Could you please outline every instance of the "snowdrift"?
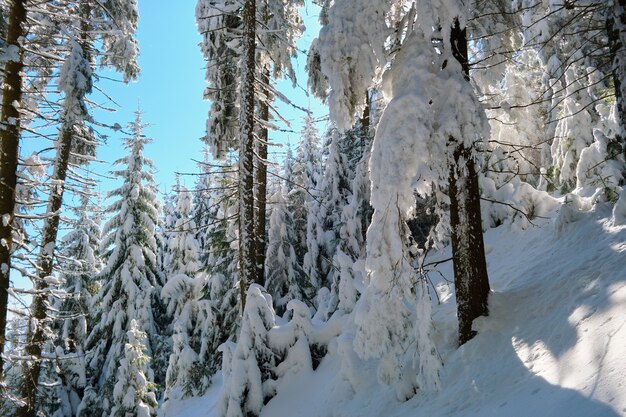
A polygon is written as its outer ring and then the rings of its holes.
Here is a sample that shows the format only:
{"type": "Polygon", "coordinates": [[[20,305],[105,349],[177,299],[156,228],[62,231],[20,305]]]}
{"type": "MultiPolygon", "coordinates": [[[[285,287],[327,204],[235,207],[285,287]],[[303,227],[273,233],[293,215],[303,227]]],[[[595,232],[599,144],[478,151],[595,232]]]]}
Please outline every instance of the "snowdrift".
{"type": "MultiPolygon", "coordinates": [[[[394,389],[378,384],[376,376],[377,361],[362,361],[351,349],[351,335],[344,333],[330,344],[328,354],[316,370],[288,375],[281,380],[277,395],[267,403],[262,412],[262,417],[397,417],[478,416],[527,417],[531,416],[600,417],[626,416],[626,226],[614,226],[609,207],[599,207],[592,211],[539,222],[525,230],[503,226],[488,231],[485,236],[489,272],[492,288],[490,303],[491,315],[475,322],[479,335],[461,348],[455,348],[456,330],[453,288],[441,277],[431,274],[440,299],[433,307],[437,343],[444,362],[441,375],[441,390],[436,393],[419,392],[407,402],[397,401],[394,389]]],[[[206,396],[170,403],[159,413],[163,417],[205,417],[218,415],[216,405],[221,383],[219,376],[206,396]]],[[[451,264],[440,267],[443,277],[452,280],[451,264]]],[[[433,254],[432,259],[449,258],[449,251],[433,254]]]]}

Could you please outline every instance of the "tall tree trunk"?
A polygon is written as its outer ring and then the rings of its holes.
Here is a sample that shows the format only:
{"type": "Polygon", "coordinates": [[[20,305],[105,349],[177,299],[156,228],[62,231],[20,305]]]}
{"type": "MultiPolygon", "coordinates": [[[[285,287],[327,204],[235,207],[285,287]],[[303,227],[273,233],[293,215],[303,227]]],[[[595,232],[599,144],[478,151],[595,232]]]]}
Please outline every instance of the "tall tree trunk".
{"type": "MultiPolygon", "coordinates": [[[[256,260],[255,277],[254,282],[260,285],[264,285],[265,271],[266,239],[266,221],[267,199],[267,171],[268,145],[269,136],[267,127],[263,125],[259,127],[259,136],[257,144],[258,159],[257,159],[255,181],[256,179],[256,194],[255,198],[257,208],[255,222],[256,260]]],[[[259,102],[259,117],[262,122],[269,122],[269,107],[270,93],[265,86],[269,84],[270,80],[269,68],[267,66],[262,69],[260,81],[263,91],[261,95],[266,99],[259,102]]]]}
{"type": "MultiPolygon", "coordinates": [[[[612,69],[619,127],[620,127],[617,139],[617,144],[621,145],[623,157],[626,161],[626,58],[626,0],[613,0],[613,9],[608,11],[606,27],[607,31],[612,69]]],[[[626,176],[626,171],[623,175],[626,176]]]]}
{"type": "Polygon", "coordinates": [[[4,363],[2,357],[5,346],[5,339],[8,305],[8,292],[10,281],[11,251],[13,243],[13,236],[12,227],[14,219],[17,178],[18,152],[20,133],[20,114],[14,103],[21,104],[22,96],[23,49],[19,44],[19,39],[26,35],[24,26],[26,18],[25,0],[14,0],[11,4],[6,42],[7,48],[17,48],[18,58],[7,63],[5,69],[1,116],[0,143],[0,304],[0,381],[3,381],[3,369],[4,363]]]}
{"type": "MultiPolygon", "coordinates": [[[[51,276],[53,272],[54,260],[67,174],[75,132],[75,121],[69,113],[74,110],[66,107],[59,139],[53,174],[51,178],[51,184],[47,209],[47,215],[42,232],[42,238],[38,264],[39,268],[38,279],[34,283],[34,287],[37,291],[31,304],[31,319],[29,323],[26,352],[34,358],[23,366],[22,396],[25,403],[18,411],[18,415],[22,417],[37,417],[37,384],[41,368],[41,358],[42,348],[45,341],[45,322],[48,318],[47,310],[48,292],[46,277],[51,276]]],[[[83,55],[89,62],[88,47],[88,17],[91,13],[91,7],[86,0],[81,5],[81,14],[83,18],[81,25],[81,46],[83,55]]]]}
{"type": "MultiPolygon", "coordinates": [[[[371,128],[371,94],[369,90],[365,92],[366,104],[361,121],[361,139],[366,147],[370,145],[370,140],[373,135],[371,128]]],[[[373,209],[368,199],[363,199],[361,208],[362,212],[361,221],[361,229],[363,242],[367,242],[367,230],[371,222],[373,213],[373,209]]]]}
{"type": "MultiPolygon", "coordinates": [[[[461,144],[455,139],[451,137],[452,143],[457,143],[450,169],[449,195],[450,199],[450,218],[452,233],[452,246],[458,319],[459,323],[459,341],[461,345],[470,340],[476,334],[472,330],[472,323],[475,318],[488,315],[488,297],[490,290],[484,248],[480,202],[480,192],[475,164],[472,155],[472,151],[461,144]]],[[[457,19],[451,33],[451,41],[453,57],[461,63],[465,78],[469,81],[469,69],[466,30],[461,28],[457,19]]]]}
{"type": "Polygon", "coordinates": [[[55,249],[60,220],[60,214],[73,136],[73,125],[64,125],[59,140],[58,152],[51,183],[51,187],[47,209],[48,216],[45,220],[38,263],[39,269],[38,279],[33,283],[36,291],[31,304],[31,318],[29,322],[26,352],[33,359],[24,364],[23,378],[21,390],[24,404],[18,411],[18,415],[22,417],[36,417],[37,413],[36,407],[37,401],[37,384],[41,368],[41,359],[42,347],[45,341],[45,323],[47,316],[48,285],[45,277],[52,275],[55,249]]]}
{"type": "Polygon", "coordinates": [[[239,157],[239,223],[240,289],[242,312],[245,304],[245,296],[248,284],[255,281],[255,269],[256,255],[254,235],[255,231],[254,222],[254,148],[255,142],[254,133],[255,89],[256,38],[256,0],[246,0],[244,5],[242,19],[243,53],[241,89],[240,124],[239,157]]]}

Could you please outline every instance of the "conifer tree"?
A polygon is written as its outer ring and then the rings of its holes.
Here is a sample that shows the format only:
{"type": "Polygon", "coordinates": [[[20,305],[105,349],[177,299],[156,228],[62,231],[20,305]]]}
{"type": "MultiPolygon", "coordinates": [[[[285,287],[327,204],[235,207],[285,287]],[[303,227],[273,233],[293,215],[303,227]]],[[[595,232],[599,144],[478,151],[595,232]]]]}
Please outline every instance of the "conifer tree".
{"type": "Polygon", "coordinates": [[[237,203],[236,170],[228,168],[228,163],[222,167],[210,169],[209,165],[203,165],[204,174],[196,187],[196,218],[199,223],[197,238],[201,250],[199,258],[202,272],[192,285],[184,287],[189,292],[191,300],[189,306],[200,313],[193,331],[195,338],[201,342],[196,351],[199,357],[192,381],[197,381],[196,392],[204,390],[208,385],[212,376],[219,369],[221,362],[218,347],[228,340],[235,340],[239,331],[241,313],[239,301],[237,246],[237,203]],[[201,212],[197,207],[205,207],[201,212]]]}
{"type": "Polygon", "coordinates": [[[294,186],[288,194],[287,199],[294,209],[293,215],[297,238],[294,243],[297,258],[310,285],[307,296],[311,301],[321,287],[321,260],[319,250],[323,236],[318,212],[320,192],[318,188],[322,174],[322,162],[320,158],[321,150],[318,132],[311,114],[306,114],[299,144],[299,148],[292,167],[292,179],[294,186]]]}
{"type": "Polygon", "coordinates": [[[280,185],[270,200],[273,207],[270,217],[270,223],[268,231],[268,237],[267,254],[265,258],[267,275],[264,287],[272,296],[276,313],[281,316],[285,311],[288,301],[295,299],[304,301],[310,285],[305,278],[297,259],[295,249],[293,245],[297,236],[295,232],[292,211],[295,208],[287,203],[280,185]]]}
{"type": "Polygon", "coordinates": [[[75,209],[76,219],[71,222],[73,230],[61,238],[60,252],[61,288],[65,298],[57,301],[55,309],[60,315],[60,321],[52,327],[59,333],[58,339],[54,341],[57,360],[49,364],[58,370],[58,386],[54,397],[59,399],[62,406],[62,413],[57,412],[59,416],[75,416],[86,385],[85,347],[87,335],[93,324],[89,321],[93,295],[97,293],[98,283],[94,280],[102,266],[99,250],[100,240],[100,223],[98,213],[91,211],[96,207],[89,202],[91,195],[88,188],[80,199],[80,208],[75,209]]]}
{"type": "Polygon", "coordinates": [[[124,182],[119,188],[109,193],[109,197],[118,198],[106,210],[113,215],[103,228],[102,251],[107,263],[98,276],[102,286],[95,299],[94,307],[95,311],[94,326],[87,340],[87,345],[90,352],[88,358],[89,382],[92,388],[85,396],[79,415],[109,415],[116,405],[117,391],[115,387],[119,371],[118,367],[125,354],[125,346],[129,343],[128,332],[132,331],[131,322],[135,321],[138,331],[147,333],[145,353],[150,359],[144,364],[147,383],[163,384],[166,366],[165,315],[160,295],[162,284],[161,273],[157,267],[156,225],[158,220],[154,181],[151,171],[152,162],[143,155],[144,147],[150,140],[144,136],[141,114],[138,110],[135,121],[129,125],[133,136],[125,139],[125,146],[130,153],[116,162],[123,168],[112,173],[124,182]]]}
{"type": "Polygon", "coordinates": [[[245,300],[245,287],[252,282],[262,283],[265,249],[267,170],[267,133],[270,115],[269,101],[275,93],[269,82],[272,74],[276,77],[284,72],[293,76],[290,59],[296,52],[294,41],[302,26],[296,11],[300,1],[278,1],[258,2],[254,0],[246,0],[239,6],[226,1],[199,0],[196,13],[199,29],[203,36],[202,51],[213,64],[208,67],[207,75],[214,104],[207,128],[207,141],[216,157],[223,158],[229,149],[236,149],[238,153],[239,227],[240,290],[242,305],[245,300]],[[260,118],[255,117],[255,108],[260,110],[260,118]],[[235,102],[239,105],[237,114],[233,111],[235,102]],[[216,131],[228,134],[215,135],[216,131]]]}
{"type": "Polygon", "coordinates": [[[166,397],[171,398],[202,394],[209,384],[211,373],[207,368],[212,352],[207,352],[205,341],[211,317],[210,301],[206,299],[207,275],[199,271],[198,257],[200,248],[195,236],[196,228],[195,220],[192,216],[193,211],[192,194],[182,186],[177,193],[176,212],[177,219],[170,244],[171,261],[169,266],[167,282],[162,291],[162,295],[168,307],[168,312],[172,317],[173,344],[166,377],[166,397]]]}
{"type": "Polygon", "coordinates": [[[110,416],[115,417],[123,417],[131,415],[138,417],[148,417],[156,415],[157,400],[154,389],[152,370],[148,366],[150,359],[146,333],[142,331],[134,318],[130,323],[126,338],[127,342],[124,347],[124,356],[120,361],[113,391],[113,406],[110,416]]]}
{"type": "Polygon", "coordinates": [[[275,317],[270,296],[264,293],[261,286],[253,284],[248,288],[246,306],[243,314],[241,334],[237,345],[228,344],[222,347],[224,358],[224,383],[221,393],[218,412],[220,417],[232,417],[259,416],[265,399],[273,394],[265,382],[273,378],[275,373],[276,355],[269,343],[269,331],[275,326],[275,317]]]}

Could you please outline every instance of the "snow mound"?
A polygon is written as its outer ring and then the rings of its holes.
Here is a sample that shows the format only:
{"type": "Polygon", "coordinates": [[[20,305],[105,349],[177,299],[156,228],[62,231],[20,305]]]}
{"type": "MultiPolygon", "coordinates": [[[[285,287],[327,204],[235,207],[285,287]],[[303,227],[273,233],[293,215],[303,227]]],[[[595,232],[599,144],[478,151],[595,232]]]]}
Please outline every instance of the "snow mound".
{"type": "MultiPolygon", "coordinates": [[[[433,318],[437,333],[435,339],[444,362],[441,374],[441,391],[435,394],[418,392],[411,400],[399,402],[393,388],[380,385],[376,380],[378,362],[360,360],[351,347],[352,335],[345,332],[329,344],[329,353],[314,372],[303,372],[279,387],[277,395],[266,404],[260,415],[264,417],[379,417],[496,416],[519,417],[537,416],[602,417],[626,416],[626,363],[623,359],[626,352],[626,226],[617,226],[608,207],[600,207],[574,218],[568,223],[548,221],[524,231],[506,226],[489,230],[485,236],[489,273],[493,291],[490,300],[490,316],[476,321],[478,336],[459,349],[454,346],[456,324],[453,291],[444,280],[436,284],[441,303],[433,306],[433,318]]],[[[215,416],[219,377],[205,397],[181,401],[160,412],[163,417],[184,417],[215,416]]],[[[446,278],[452,279],[451,264],[439,269],[446,278]]],[[[445,251],[432,256],[441,259],[450,256],[445,251]]]]}

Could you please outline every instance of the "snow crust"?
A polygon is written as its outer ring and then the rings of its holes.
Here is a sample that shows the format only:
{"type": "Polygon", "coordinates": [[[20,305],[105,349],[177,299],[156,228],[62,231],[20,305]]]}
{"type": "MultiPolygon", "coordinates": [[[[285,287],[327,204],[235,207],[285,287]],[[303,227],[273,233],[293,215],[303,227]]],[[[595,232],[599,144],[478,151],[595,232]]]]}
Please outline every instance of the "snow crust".
{"type": "MultiPolygon", "coordinates": [[[[456,322],[453,290],[444,280],[430,274],[442,304],[433,303],[434,339],[445,364],[441,372],[441,390],[436,393],[419,392],[408,401],[398,401],[394,388],[377,383],[378,359],[360,359],[355,353],[352,343],[354,335],[345,325],[348,315],[338,321],[344,323],[343,331],[329,342],[327,355],[316,370],[305,367],[276,387],[277,393],[263,408],[260,415],[264,417],[354,416],[364,417],[393,416],[397,417],[480,416],[526,417],[530,416],[609,417],[626,416],[626,363],[622,360],[626,343],[626,278],[623,271],[626,252],[626,227],[614,224],[610,207],[601,204],[592,210],[559,222],[553,209],[550,220],[537,219],[536,225],[523,230],[509,224],[487,231],[485,236],[489,274],[493,291],[490,298],[490,316],[476,321],[477,336],[461,348],[456,347],[456,322]]],[[[221,386],[220,377],[204,397],[172,403],[163,417],[207,417],[216,415],[217,393],[221,386]]],[[[430,261],[449,257],[449,248],[432,254],[430,261]]],[[[438,270],[448,279],[452,278],[452,265],[445,264],[438,270]]],[[[289,303],[295,314],[301,308],[289,303]]]]}

